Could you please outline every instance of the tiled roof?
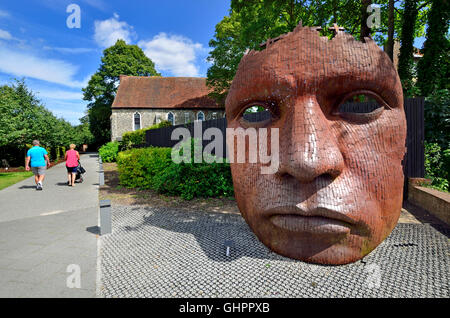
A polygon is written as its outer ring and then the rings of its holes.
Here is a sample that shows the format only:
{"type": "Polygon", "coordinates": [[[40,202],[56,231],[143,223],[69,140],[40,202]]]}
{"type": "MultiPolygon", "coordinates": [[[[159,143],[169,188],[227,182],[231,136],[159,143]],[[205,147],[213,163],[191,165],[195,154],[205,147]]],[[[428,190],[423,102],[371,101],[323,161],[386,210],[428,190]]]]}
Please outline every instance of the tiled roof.
{"type": "Polygon", "coordinates": [[[223,108],[207,95],[211,91],[206,87],[206,78],[184,77],[149,77],[127,76],[121,76],[117,94],[113,103],[112,108],[168,108],[172,109],[201,108],[223,108]]]}

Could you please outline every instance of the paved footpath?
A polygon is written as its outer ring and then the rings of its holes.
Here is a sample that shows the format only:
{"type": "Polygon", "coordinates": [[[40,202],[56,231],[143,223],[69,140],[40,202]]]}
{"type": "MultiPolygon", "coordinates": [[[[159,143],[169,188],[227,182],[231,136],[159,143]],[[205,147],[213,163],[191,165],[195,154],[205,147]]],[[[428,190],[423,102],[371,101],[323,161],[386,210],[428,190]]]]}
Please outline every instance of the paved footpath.
{"type": "Polygon", "coordinates": [[[87,171],[84,182],[73,187],[67,186],[67,172],[63,162],[47,171],[43,191],[35,191],[34,176],[0,191],[0,297],[96,297],[97,249],[98,199],[98,154],[86,154],[81,156],[81,163],[87,171]],[[67,282],[76,284],[77,280],[76,276],[78,267],[80,271],[80,288],[69,288],[67,282]]]}

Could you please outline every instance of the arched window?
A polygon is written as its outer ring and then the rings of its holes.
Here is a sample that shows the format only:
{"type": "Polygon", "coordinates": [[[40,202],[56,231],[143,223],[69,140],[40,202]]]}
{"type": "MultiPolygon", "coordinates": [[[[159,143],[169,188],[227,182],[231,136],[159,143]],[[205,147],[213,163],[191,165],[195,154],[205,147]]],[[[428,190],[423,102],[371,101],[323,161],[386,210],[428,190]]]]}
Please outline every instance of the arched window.
{"type": "Polygon", "coordinates": [[[201,111],[200,110],[197,114],[197,120],[199,121],[203,121],[205,120],[205,116],[203,112],[201,111]]]}
{"type": "Polygon", "coordinates": [[[141,117],[140,113],[136,112],[134,115],[134,130],[138,130],[141,129],[141,117]]]}
{"type": "Polygon", "coordinates": [[[171,112],[169,112],[167,116],[167,119],[173,126],[175,122],[174,118],[174,114],[171,112]]]}

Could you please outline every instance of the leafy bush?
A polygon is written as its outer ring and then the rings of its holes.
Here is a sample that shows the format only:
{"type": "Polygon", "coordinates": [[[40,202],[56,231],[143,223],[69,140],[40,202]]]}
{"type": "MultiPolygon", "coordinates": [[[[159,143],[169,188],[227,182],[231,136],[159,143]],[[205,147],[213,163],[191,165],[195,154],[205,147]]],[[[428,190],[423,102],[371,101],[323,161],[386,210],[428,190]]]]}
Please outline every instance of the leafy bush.
{"type": "Polygon", "coordinates": [[[148,130],[161,128],[171,126],[171,123],[168,121],[163,121],[159,123],[146,128],[141,129],[124,133],[122,137],[122,149],[131,149],[133,146],[145,144],[146,140],[146,131],[148,130]]]}
{"type": "Polygon", "coordinates": [[[101,157],[103,162],[115,162],[119,152],[119,143],[117,142],[109,142],[101,147],[100,146],[99,153],[100,157],[101,157]]]}
{"type": "Polygon", "coordinates": [[[133,149],[122,152],[119,153],[117,160],[119,174],[120,184],[129,188],[154,189],[155,187],[154,180],[156,176],[168,167],[171,163],[171,148],[157,148],[151,147],[149,148],[145,148],[133,149]]]}
{"type": "Polygon", "coordinates": [[[131,188],[152,189],[158,192],[170,195],[179,196],[187,200],[191,200],[195,197],[210,197],[233,196],[233,186],[229,164],[221,163],[193,163],[194,155],[191,156],[191,162],[177,164],[172,161],[171,156],[172,148],[161,148],[151,147],[149,148],[133,149],[119,153],[117,161],[118,165],[119,177],[121,185],[131,188]]]}
{"type": "Polygon", "coordinates": [[[430,143],[438,143],[441,148],[449,148],[450,146],[449,134],[450,128],[450,91],[447,89],[443,89],[435,92],[426,99],[424,112],[425,130],[425,140],[430,143]]]}
{"type": "Polygon", "coordinates": [[[178,195],[187,200],[190,200],[195,197],[210,197],[233,196],[233,186],[229,164],[217,163],[183,163],[177,164],[172,163],[161,173],[156,175],[154,180],[155,188],[158,192],[170,195],[178,195]]]}
{"type": "Polygon", "coordinates": [[[442,151],[440,146],[436,143],[425,143],[425,177],[432,180],[431,186],[436,189],[449,192],[450,164],[450,148],[442,151]]]}

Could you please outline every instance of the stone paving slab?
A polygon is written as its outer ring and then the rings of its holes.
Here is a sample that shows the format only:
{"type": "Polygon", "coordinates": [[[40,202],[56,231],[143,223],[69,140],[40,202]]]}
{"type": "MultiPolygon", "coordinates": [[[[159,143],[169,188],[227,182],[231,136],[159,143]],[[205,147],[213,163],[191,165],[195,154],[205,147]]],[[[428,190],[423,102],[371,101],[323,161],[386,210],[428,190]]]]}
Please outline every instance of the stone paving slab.
{"type": "Polygon", "coordinates": [[[340,266],[325,266],[309,264],[283,257],[272,252],[259,242],[240,215],[179,211],[163,208],[116,206],[113,210],[113,233],[101,238],[101,271],[100,294],[105,297],[449,297],[449,243],[447,230],[437,230],[429,224],[398,224],[390,236],[374,251],[362,260],[352,264],[340,266]],[[224,242],[231,239],[235,242],[230,258],[225,256],[224,242]]]}
{"type": "Polygon", "coordinates": [[[34,179],[30,178],[17,184],[0,191],[0,297],[96,297],[97,242],[99,237],[89,229],[98,225],[98,163],[96,155],[82,155],[81,161],[88,172],[84,182],[73,188],[62,185],[66,179],[66,170],[63,163],[48,170],[43,191],[36,191],[33,187],[34,179]],[[67,287],[67,278],[73,273],[68,273],[67,269],[70,264],[80,265],[81,289],[67,287]]]}

